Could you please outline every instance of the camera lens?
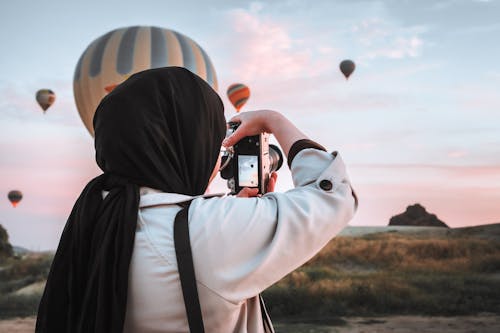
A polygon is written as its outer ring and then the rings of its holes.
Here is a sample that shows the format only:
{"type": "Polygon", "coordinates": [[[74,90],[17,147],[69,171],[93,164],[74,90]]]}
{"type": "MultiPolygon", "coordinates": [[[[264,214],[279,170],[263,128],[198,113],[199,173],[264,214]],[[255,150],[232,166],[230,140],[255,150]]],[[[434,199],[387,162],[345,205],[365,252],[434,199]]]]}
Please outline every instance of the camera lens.
{"type": "Polygon", "coordinates": [[[219,170],[220,174],[223,179],[228,179],[233,177],[233,169],[231,165],[228,165],[229,162],[230,164],[231,157],[227,155],[223,155],[221,158],[221,166],[225,166],[219,170]]]}
{"type": "Polygon", "coordinates": [[[270,170],[269,172],[273,172],[279,170],[281,167],[283,163],[283,156],[281,151],[276,145],[270,144],[269,147],[270,170]]]}

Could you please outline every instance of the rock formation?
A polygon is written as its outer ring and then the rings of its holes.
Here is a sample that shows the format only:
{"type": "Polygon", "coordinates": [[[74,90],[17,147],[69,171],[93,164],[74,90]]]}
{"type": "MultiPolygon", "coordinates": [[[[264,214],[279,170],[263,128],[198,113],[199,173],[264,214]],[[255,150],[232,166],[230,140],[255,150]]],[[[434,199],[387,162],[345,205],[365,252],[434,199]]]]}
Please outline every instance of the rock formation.
{"type": "Polygon", "coordinates": [[[4,229],[2,225],[0,225],[0,260],[4,259],[13,255],[13,250],[11,244],[9,243],[8,234],[6,230],[4,229]]]}
{"type": "Polygon", "coordinates": [[[417,203],[418,204],[411,205],[407,207],[405,212],[401,214],[393,216],[390,220],[389,226],[423,226],[444,227],[449,228],[443,221],[439,220],[435,214],[428,213],[424,207],[417,203]]]}

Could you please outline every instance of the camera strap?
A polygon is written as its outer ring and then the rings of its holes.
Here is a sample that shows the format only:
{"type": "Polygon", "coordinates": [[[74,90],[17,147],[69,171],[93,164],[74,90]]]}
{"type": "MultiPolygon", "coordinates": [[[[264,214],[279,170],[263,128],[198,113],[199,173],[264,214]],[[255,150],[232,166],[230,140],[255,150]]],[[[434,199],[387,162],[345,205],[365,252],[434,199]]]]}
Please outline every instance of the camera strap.
{"type": "Polygon", "coordinates": [[[200,304],[198,294],[190,242],[188,220],[188,211],[191,201],[179,204],[183,207],[176,215],[174,223],[174,242],[177,261],[185,307],[189,325],[190,333],[204,333],[204,328],[200,304]]]}
{"type": "MultiPolygon", "coordinates": [[[[185,307],[187,315],[189,327],[191,333],[205,333],[204,328],[203,321],[197,288],[189,234],[188,215],[188,211],[191,201],[179,203],[182,208],[177,214],[174,221],[174,243],[178,267],[185,307]]],[[[261,310],[262,319],[264,327],[264,332],[269,333],[274,333],[274,331],[268,315],[261,295],[259,293],[259,303],[261,310]]]]}
{"type": "Polygon", "coordinates": [[[270,318],[267,312],[267,310],[265,306],[263,298],[261,294],[258,294],[261,311],[262,319],[264,327],[264,332],[269,333],[273,333],[275,332],[271,323],[270,318]]]}

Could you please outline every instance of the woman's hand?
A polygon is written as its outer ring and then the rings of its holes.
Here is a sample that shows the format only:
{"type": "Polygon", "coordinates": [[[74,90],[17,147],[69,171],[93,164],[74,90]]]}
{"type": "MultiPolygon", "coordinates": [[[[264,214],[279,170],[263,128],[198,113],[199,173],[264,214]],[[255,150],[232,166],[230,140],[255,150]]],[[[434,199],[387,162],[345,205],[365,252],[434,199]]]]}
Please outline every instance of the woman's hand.
{"type": "MultiPolygon", "coordinates": [[[[245,198],[254,197],[258,196],[258,189],[256,188],[251,188],[245,187],[235,196],[245,198]]],[[[276,172],[272,172],[267,186],[267,192],[274,192],[275,187],[277,179],[277,175],[278,176],[276,172]]]]}
{"type": "Polygon", "coordinates": [[[278,112],[269,110],[257,110],[259,111],[242,112],[230,119],[230,122],[236,122],[240,123],[239,128],[221,143],[223,146],[228,147],[232,146],[245,137],[259,134],[263,132],[273,133],[287,157],[289,150],[294,143],[299,140],[309,138],[293,125],[288,119],[278,112]]]}
{"type": "Polygon", "coordinates": [[[243,112],[238,114],[231,118],[229,122],[241,123],[234,133],[223,141],[223,146],[228,147],[232,146],[243,138],[243,137],[257,135],[263,132],[272,133],[272,123],[279,122],[279,118],[284,118],[281,114],[275,111],[267,110],[257,110],[259,111],[243,112]]]}

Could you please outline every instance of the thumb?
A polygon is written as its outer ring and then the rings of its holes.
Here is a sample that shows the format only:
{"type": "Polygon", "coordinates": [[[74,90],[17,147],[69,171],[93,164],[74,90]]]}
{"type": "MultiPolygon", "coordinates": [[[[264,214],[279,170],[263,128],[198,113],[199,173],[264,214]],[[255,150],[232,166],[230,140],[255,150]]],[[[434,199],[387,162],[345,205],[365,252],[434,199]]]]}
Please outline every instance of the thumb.
{"type": "Polygon", "coordinates": [[[251,188],[245,187],[235,196],[245,198],[253,197],[256,197],[258,194],[258,188],[251,188]]]}
{"type": "Polygon", "coordinates": [[[277,181],[278,175],[276,172],[272,172],[270,176],[269,181],[267,187],[267,192],[274,192],[275,186],[277,181]]]}

